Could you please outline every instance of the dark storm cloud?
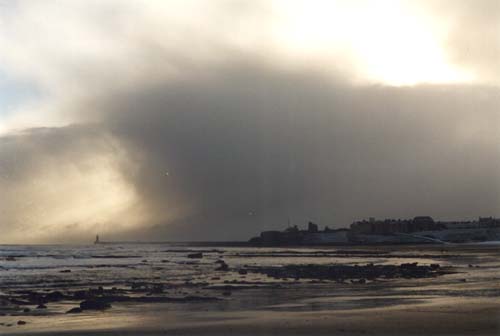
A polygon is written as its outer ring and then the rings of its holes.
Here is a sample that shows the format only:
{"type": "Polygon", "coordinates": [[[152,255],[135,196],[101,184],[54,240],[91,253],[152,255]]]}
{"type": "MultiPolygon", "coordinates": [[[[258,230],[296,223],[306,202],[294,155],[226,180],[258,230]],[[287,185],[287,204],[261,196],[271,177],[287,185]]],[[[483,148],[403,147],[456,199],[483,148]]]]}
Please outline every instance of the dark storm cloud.
{"type": "Polygon", "coordinates": [[[140,229],[140,234],[169,239],[225,239],[244,238],[265,228],[282,228],[290,217],[294,223],[302,224],[308,219],[332,226],[347,226],[352,220],[372,216],[404,217],[427,214],[441,218],[463,218],[498,214],[499,186],[498,119],[497,108],[500,98],[497,90],[485,87],[459,86],[423,86],[407,88],[373,87],[355,87],[308,73],[287,73],[256,64],[241,63],[204,72],[179,82],[137,88],[94,103],[92,107],[103,117],[102,121],[128,150],[129,158],[140,168],[129,171],[125,164],[122,171],[133,184],[147,207],[153,227],[140,229]]]}
{"type": "MultiPolygon", "coordinates": [[[[139,230],[115,231],[115,237],[154,239],[232,239],[245,238],[263,229],[282,228],[289,218],[298,225],[310,220],[335,227],[348,225],[352,220],[369,216],[404,217],[426,214],[441,218],[463,218],[499,214],[499,198],[498,107],[500,96],[495,88],[468,86],[423,86],[400,88],[377,86],[352,87],[340,79],[333,81],[316,74],[280,71],[256,62],[242,62],[201,72],[178,81],[165,81],[116,93],[80,106],[78,110],[100,121],[96,124],[32,130],[2,139],[1,166],[4,185],[20,183],[36,177],[48,169],[54,169],[54,162],[63,167],[72,162],[79,167],[82,158],[89,157],[84,166],[92,165],[92,155],[124,151],[125,155],[115,155],[116,167],[135,191],[143,212],[139,230]]],[[[110,222],[119,222],[123,218],[111,218],[110,222]]]]}

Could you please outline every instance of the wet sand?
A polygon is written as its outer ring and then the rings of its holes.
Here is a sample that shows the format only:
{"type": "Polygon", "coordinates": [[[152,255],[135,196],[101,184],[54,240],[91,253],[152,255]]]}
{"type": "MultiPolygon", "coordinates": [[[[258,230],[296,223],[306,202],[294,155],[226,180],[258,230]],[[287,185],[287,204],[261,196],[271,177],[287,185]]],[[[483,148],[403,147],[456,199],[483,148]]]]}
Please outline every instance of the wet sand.
{"type": "Polygon", "coordinates": [[[157,311],[153,313],[149,312],[140,316],[129,315],[109,316],[87,316],[71,321],[40,321],[23,330],[16,330],[11,334],[34,335],[500,335],[500,312],[498,300],[462,300],[458,299],[444,304],[431,303],[416,305],[410,305],[387,308],[373,308],[358,310],[325,310],[309,312],[244,311],[240,312],[195,312],[189,313],[157,311]]]}

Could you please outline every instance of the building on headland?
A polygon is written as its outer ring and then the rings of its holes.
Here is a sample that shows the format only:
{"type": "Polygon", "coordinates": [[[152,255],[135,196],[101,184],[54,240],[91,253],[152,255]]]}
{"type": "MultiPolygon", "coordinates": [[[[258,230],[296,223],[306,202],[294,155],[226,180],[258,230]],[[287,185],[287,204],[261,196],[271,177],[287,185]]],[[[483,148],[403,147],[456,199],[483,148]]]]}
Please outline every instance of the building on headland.
{"type": "Polygon", "coordinates": [[[250,239],[250,243],[267,246],[282,245],[307,245],[330,244],[348,244],[349,242],[347,237],[348,229],[331,229],[326,226],[321,232],[318,225],[309,221],[307,230],[300,230],[296,225],[289,227],[283,231],[267,231],[261,232],[260,236],[250,239]]]}
{"type": "Polygon", "coordinates": [[[481,217],[477,220],[467,221],[435,221],[431,216],[418,216],[411,219],[389,219],[379,220],[372,218],[352,223],[349,228],[331,229],[326,226],[321,232],[317,224],[309,222],[307,230],[301,230],[297,226],[289,227],[283,231],[263,231],[259,237],[254,237],[249,242],[253,244],[266,246],[299,245],[336,245],[359,244],[388,244],[445,243],[449,242],[456,243],[500,240],[500,219],[489,217],[481,217]]]}

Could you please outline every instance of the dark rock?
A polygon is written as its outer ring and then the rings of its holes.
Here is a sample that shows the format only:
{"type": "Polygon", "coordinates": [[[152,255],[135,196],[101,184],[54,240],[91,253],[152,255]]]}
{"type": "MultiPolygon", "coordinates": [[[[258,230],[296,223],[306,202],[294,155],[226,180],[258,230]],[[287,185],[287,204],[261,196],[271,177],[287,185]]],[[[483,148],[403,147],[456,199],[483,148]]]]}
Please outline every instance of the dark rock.
{"type": "Polygon", "coordinates": [[[22,320],[18,320],[20,321],[17,321],[17,325],[23,325],[27,324],[27,322],[22,320]]]}
{"type": "Polygon", "coordinates": [[[197,253],[192,253],[187,255],[188,258],[194,259],[198,259],[203,258],[203,253],[199,252],[197,253]]]}
{"type": "Polygon", "coordinates": [[[66,312],[66,314],[72,314],[81,313],[83,311],[82,308],[78,307],[75,307],[71,309],[66,312]]]}
{"type": "Polygon", "coordinates": [[[16,261],[16,258],[12,256],[9,256],[4,259],[7,261],[16,261]]]}
{"type": "Polygon", "coordinates": [[[106,309],[111,308],[111,305],[107,302],[103,300],[85,300],[80,303],[80,308],[83,310],[102,310],[106,309]]]}
{"type": "Polygon", "coordinates": [[[151,293],[157,293],[155,294],[162,293],[163,293],[164,289],[164,285],[162,284],[154,284],[151,289],[151,293]]]}
{"type": "Polygon", "coordinates": [[[37,309],[47,309],[47,306],[42,303],[43,304],[39,304],[36,308],[37,309]]]}
{"type": "Polygon", "coordinates": [[[31,291],[26,291],[25,296],[31,303],[32,304],[41,304],[45,303],[44,295],[43,294],[31,291]]]}
{"type": "Polygon", "coordinates": [[[245,275],[249,272],[247,270],[241,269],[237,272],[241,275],[245,275]]]}
{"type": "Polygon", "coordinates": [[[89,298],[90,296],[91,298],[90,292],[86,290],[78,290],[73,293],[73,298],[77,300],[84,300],[89,298]]]}
{"type": "Polygon", "coordinates": [[[402,268],[416,268],[418,264],[419,263],[415,262],[413,263],[404,263],[399,266],[402,268]]]}
{"type": "Polygon", "coordinates": [[[16,299],[17,298],[12,298],[8,300],[13,304],[18,305],[30,305],[31,303],[32,302],[16,299]]]}
{"type": "Polygon", "coordinates": [[[414,278],[433,277],[439,275],[450,273],[449,268],[442,268],[434,266],[420,266],[416,263],[406,263],[399,266],[393,265],[369,265],[365,266],[353,265],[289,265],[278,267],[255,267],[247,269],[252,272],[261,273],[277,279],[294,279],[299,278],[325,280],[337,280],[362,279],[362,281],[352,281],[352,283],[362,283],[368,279],[375,280],[376,278],[383,277],[388,279],[393,278],[414,278]]]}
{"type": "Polygon", "coordinates": [[[225,262],[219,264],[221,265],[217,268],[216,267],[216,271],[228,271],[229,267],[225,262]]]}
{"type": "Polygon", "coordinates": [[[216,268],[216,271],[228,271],[229,268],[227,264],[222,264],[220,267],[216,268]]]}
{"type": "Polygon", "coordinates": [[[69,273],[72,271],[68,269],[64,269],[66,270],[61,270],[60,273],[69,273]]]}
{"type": "Polygon", "coordinates": [[[29,308],[24,308],[23,311],[25,313],[27,313],[31,311],[31,309],[29,308]]]}
{"type": "Polygon", "coordinates": [[[59,301],[65,298],[65,296],[60,292],[58,291],[54,291],[45,295],[45,299],[49,302],[59,301]]]}

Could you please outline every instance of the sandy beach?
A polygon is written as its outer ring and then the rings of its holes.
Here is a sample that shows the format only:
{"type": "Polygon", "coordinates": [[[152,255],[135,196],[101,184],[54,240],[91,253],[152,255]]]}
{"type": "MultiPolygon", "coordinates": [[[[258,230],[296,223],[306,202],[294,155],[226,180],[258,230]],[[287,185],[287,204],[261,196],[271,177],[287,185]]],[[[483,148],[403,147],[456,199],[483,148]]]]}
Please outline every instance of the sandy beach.
{"type": "Polygon", "coordinates": [[[500,331],[500,313],[498,300],[484,300],[452,300],[447,304],[432,303],[419,305],[400,306],[391,308],[376,308],[355,310],[325,310],[310,312],[245,311],[237,313],[223,312],[194,312],[188,313],[159,311],[138,315],[98,316],[86,316],[70,321],[56,319],[49,321],[43,319],[35,322],[28,328],[4,334],[43,335],[312,335],[483,335],[498,335],[500,331]]]}

